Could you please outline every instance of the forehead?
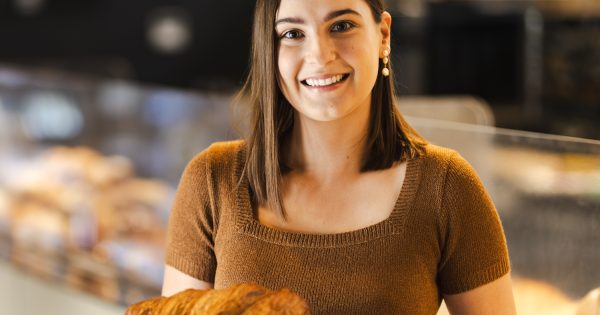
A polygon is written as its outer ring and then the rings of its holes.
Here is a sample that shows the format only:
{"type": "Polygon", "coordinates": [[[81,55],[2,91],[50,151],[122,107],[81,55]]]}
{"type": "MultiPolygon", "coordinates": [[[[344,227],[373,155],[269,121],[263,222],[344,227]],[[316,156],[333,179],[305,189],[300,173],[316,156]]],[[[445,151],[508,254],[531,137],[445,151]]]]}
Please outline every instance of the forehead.
{"type": "Polygon", "coordinates": [[[276,19],[290,17],[300,17],[320,19],[335,11],[347,9],[351,9],[361,14],[363,18],[365,18],[371,15],[371,9],[365,0],[281,0],[276,16],[276,19]]]}

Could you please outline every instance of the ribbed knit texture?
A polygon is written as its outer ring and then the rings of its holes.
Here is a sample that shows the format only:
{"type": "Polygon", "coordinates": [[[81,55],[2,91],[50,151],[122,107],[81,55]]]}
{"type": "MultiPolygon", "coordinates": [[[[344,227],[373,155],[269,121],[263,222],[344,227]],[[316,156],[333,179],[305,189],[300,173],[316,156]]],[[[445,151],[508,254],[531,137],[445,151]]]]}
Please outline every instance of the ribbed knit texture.
{"type": "Polygon", "coordinates": [[[288,232],[261,225],[251,205],[248,182],[243,178],[238,186],[245,159],[245,144],[241,141],[215,143],[194,158],[184,171],[169,221],[166,264],[198,279],[216,284],[214,288],[224,288],[238,283],[251,282],[260,284],[274,290],[287,287],[304,297],[309,303],[314,314],[436,314],[443,294],[454,294],[472,289],[494,280],[509,272],[510,267],[504,234],[497,212],[474,170],[461,156],[454,151],[428,144],[425,156],[408,161],[404,184],[390,217],[382,222],[359,230],[337,234],[307,234],[288,232]]]}

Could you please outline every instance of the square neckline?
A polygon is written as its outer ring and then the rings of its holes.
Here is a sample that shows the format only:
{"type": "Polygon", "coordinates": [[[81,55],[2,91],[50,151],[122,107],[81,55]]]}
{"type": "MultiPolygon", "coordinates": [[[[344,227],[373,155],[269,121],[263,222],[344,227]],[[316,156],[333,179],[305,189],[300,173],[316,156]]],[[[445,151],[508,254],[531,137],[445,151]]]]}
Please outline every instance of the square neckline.
{"type": "MultiPolygon", "coordinates": [[[[236,190],[236,226],[239,232],[243,233],[270,243],[286,246],[319,248],[324,247],[340,247],[354,245],[393,235],[402,234],[405,219],[418,187],[420,179],[421,158],[407,160],[405,177],[399,194],[394,205],[394,209],[386,219],[368,226],[354,230],[336,233],[310,233],[289,231],[267,226],[259,222],[252,205],[248,180],[245,178],[239,181],[236,190]]],[[[243,172],[245,160],[244,149],[241,149],[237,157],[236,178],[240,179],[243,172]]]]}

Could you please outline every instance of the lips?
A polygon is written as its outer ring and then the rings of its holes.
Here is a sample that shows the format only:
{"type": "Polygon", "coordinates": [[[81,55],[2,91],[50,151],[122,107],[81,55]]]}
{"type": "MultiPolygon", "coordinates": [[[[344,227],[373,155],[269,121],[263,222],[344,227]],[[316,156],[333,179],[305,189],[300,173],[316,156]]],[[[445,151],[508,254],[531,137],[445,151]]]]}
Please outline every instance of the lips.
{"type": "Polygon", "coordinates": [[[346,73],[347,74],[341,74],[328,76],[324,76],[309,78],[301,81],[302,84],[309,87],[325,87],[334,85],[343,82],[348,78],[350,74],[346,73]]]}

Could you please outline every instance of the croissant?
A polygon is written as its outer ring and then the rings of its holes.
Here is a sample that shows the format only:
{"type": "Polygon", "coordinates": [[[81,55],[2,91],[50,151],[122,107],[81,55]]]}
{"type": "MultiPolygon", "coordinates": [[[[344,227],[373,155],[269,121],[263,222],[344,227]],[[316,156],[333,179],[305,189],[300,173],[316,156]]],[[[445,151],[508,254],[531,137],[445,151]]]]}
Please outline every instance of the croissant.
{"type": "Polygon", "coordinates": [[[269,314],[296,315],[311,315],[308,305],[304,299],[287,289],[273,291],[256,284],[240,284],[227,289],[215,290],[201,290],[189,289],[178,293],[170,297],[157,297],[142,301],[132,305],[127,310],[125,315],[177,315],[181,314],[194,315],[246,315],[269,314]]]}

